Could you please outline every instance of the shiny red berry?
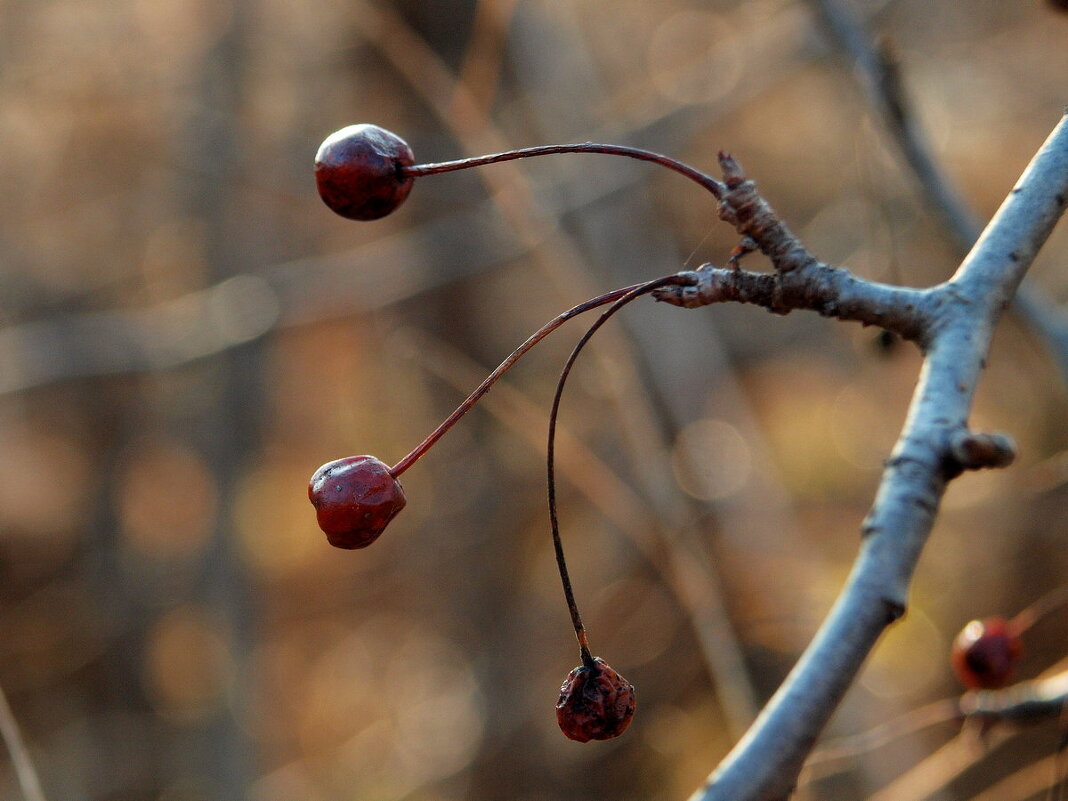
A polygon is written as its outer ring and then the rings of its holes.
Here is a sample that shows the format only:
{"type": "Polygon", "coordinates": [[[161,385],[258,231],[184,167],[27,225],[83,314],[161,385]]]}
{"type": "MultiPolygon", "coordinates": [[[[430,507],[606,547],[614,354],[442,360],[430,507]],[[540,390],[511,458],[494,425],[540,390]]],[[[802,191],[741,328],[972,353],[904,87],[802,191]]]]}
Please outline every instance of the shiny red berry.
{"type": "Polygon", "coordinates": [[[348,457],[324,464],[312,476],[308,487],[309,498],[315,508],[319,526],[325,533],[330,544],[343,549],[354,549],[366,547],[376,540],[394,516],[404,508],[406,501],[404,490],[385,464],[372,456],[362,455],[348,457]]]}
{"type": "Polygon", "coordinates": [[[571,671],[561,687],[560,696],[556,706],[558,723],[564,734],[569,738],[580,742],[611,739],[623,733],[630,723],[636,708],[636,695],[634,686],[598,657],[594,659],[594,666],[582,665],[571,671]]]}
{"type": "Polygon", "coordinates": [[[1022,651],[1019,633],[1013,623],[1000,617],[993,617],[982,620],[973,620],[964,627],[953,643],[951,654],[952,667],[962,685],[969,689],[999,689],[1011,682],[1022,651]]]}
{"type": "Polygon", "coordinates": [[[324,202],[339,215],[354,220],[374,220],[388,215],[403,203],[411,189],[414,178],[404,173],[404,168],[414,165],[414,157],[411,149],[403,139],[374,124],[359,124],[346,127],[328,136],[320,146],[315,158],[315,173],[318,191],[324,202]]]}

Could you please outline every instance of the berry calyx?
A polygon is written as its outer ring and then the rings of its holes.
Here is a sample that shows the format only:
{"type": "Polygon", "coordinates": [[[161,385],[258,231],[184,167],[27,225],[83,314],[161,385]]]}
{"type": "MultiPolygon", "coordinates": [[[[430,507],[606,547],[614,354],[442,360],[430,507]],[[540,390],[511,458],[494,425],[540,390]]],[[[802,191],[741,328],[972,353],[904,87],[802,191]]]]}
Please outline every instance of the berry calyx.
{"type": "Polygon", "coordinates": [[[404,508],[406,501],[404,490],[388,466],[375,457],[364,455],[347,457],[324,464],[311,477],[308,489],[309,498],[316,509],[317,521],[331,545],[345,549],[356,549],[366,547],[376,540],[391,520],[404,508]]]}
{"type": "Polygon", "coordinates": [[[636,708],[636,694],[634,686],[600,658],[595,656],[589,664],[584,664],[572,670],[562,684],[556,710],[559,727],[568,738],[581,742],[611,739],[623,733],[630,724],[636,708]]]}
{"type": "Polygon", "coordinates": [[[1020,632],[1017,626],[1001,617],[993,617],[982,620],[973,620],[964,627],[954,641],[951,652],[951,663],[954,671],[962,685],[968,689],[998,689],[1004,687],[1012,681],[1022,650],[1020,632]]]}
{"type": "Polygon", "coordinates": [[[678,173],[700,185],[719,200],[727,190],[721,182],[685,163],[658,153],[634,147],[587,142],[583,143],[539,146],[444,162],[415,165],[412,150],[402,138],[374,124],[359,124],[346,127],[328,136],[321,145],[315,158],[315,174],[319,193],[325,203],[335,212],[350,219],[368,221],[384,217],[400,206],[408,196],[415,178],[519,159],[558,154],[599,154],[619,156],[656,163],[678,173]]]}
{"type": "Polygon", "coordinates": [[[405,141],[393,133],[373,124],[358,124],[346,127],[328,136],[319,147],[314,166],[317,187],[322,200],[337,214],[350,219],[368,221],[384,217],[400,206],[410,192],[415,179],[403,171],[415,162],[411,149],[405,141]]]}

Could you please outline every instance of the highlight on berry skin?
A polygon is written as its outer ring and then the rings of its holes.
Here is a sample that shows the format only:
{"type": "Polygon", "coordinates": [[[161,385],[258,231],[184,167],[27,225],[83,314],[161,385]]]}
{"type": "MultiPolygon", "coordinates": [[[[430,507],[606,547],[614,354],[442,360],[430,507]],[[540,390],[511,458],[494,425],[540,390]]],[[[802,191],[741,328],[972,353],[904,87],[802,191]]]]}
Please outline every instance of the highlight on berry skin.
{"type": "Polygon", "coordinates": [[[309,498],[316,510],[317,521],[331,545],[344,549],[364,548],[375,541],[394,517],[404,508],[406,501],[404,490],[387,465],[373,456],[363,455],[347,457],[324,464],[311,477],[308,489],[309,498]]]}
{"type": "Polygon", "coordinates": [[[951,652],[951,664],[958,679],[965,688],[972,690],[987,690],[1004,688],[1013,680],[1022,651],[1019,628],[1013,622],[997,616],[982,620],[971,620],[961,631],[954,641],[951,652]]]}
{"type": "Polygon", "coordinates": [[[583,743],[592,740],[607,740],[618,736],[626,730],[632,720],[636,707],[636,694],[634,686],[600,658],[595,656],[590,665],[583,664],[571,671],[561,687],[559,699],[556,706],[558,724],[562,732],[569,738],[583,743]]]}

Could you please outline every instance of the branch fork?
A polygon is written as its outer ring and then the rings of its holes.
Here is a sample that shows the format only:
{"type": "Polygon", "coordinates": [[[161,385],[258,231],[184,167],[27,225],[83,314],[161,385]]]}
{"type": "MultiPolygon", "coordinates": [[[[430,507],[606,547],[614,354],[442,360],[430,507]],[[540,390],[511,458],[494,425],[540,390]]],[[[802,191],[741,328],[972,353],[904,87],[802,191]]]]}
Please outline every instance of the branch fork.
{"type": "Polygon", "coordinates": [[[792,793],[805,759],[884,629],[905,612],[909,587],[948,482],[966,470],[1007,466],[1015,456],[1015,446],[1006,435],[973,432],[966,427],[972,401],[998,320],[1037,253],[1064,210],[1068,192],[1068,116],[1060,121],[951,279],[926,290],[870,282],[815,259],[779,219],[734,158],[720,154],[726,190],[720,198],[720,214],[743,238],[723,268],[708,264],[692,272],[694,285],[664,287],[655,294],[658,300],[690,309],[728,300],[757,304],[779,315],[799,308],[883,328],[919,344],[925,359],[902,432],[886,464],[875,500],[863,523],[860,549],[848,582],[809,647],[749,731],[695,793],[690,801],[782,801],[792,793]],[[738,263],[754,246],[770,259],[774,272],[762,273],[743,270],[738,263]]]}
{"type": "Polygon", "coordinates": [[[657,300],[688,308],[729,301],[759,305],[776,314],[784,315],[795,309],[808,309],[825,316],[877,326],[923,344],[927,336],[936,304],[935,291],[889,285],[859,278],[846,269],[828,265],[814,256],[780,219],[735,158],[721,152],[720,159],[725,189],[719,204],[719,217],[736,228],[742,239],[728,257],[727,268],[706,264],[692,272],[694,284],[664,287],[654,294],[657,300]],[[740,265],[741,258],[756,250],[762,252],[771,262],[775,272],[766,273],[743,270],[740,265]]]}

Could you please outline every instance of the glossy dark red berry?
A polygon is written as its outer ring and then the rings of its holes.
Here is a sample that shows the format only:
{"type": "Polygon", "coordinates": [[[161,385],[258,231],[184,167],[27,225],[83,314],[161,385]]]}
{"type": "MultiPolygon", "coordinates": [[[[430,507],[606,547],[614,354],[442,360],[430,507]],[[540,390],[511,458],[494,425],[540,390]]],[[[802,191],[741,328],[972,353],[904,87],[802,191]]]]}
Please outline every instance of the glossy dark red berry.
{"type": "Polygon", "coordinates": [[[580,742],[611,739],[623,733],[632,720],[636,707],[636,695],[634,686],[598,657],[593,660],[593,666],[582,665],[571,671],[562,686],[556,707],[558,723],[563,733],[569,738],[580,742]]]}
{"type": "Polygon", "coordinates": [[[951,652],[951,662],[953,669],[963,686],[969,689],[996,689],[1004,687],[1012,681],[1022,650],[1019,632],[1012,622],[1000,617],[993,617],[982,620],[973,620],[964,627],[955,640],[951,652]]]}
{"type": "Polygon", "coordinates": [[[372,124],[359,124],[346,127],[328,136],[320,146],[315,158],[315,173],[318,191],[325,204],[338,214],[349,219],[368,221],[386,216],[402,204],[410,192],[414,179],[402,171],[414,164],[413,152],[405,141],[391,132],[372,124]]]}
{"type": "Polygon", "coordinates": [[[375,541],[395,515],[403,509],[406,503],[405,492],[386,464],[371,456],[362,455],[348,457],[324,464],[312,475],[308,489],[309,498],[316,510],[317,520],[332,546],[346,549],[363,548],[375,541]]]}

